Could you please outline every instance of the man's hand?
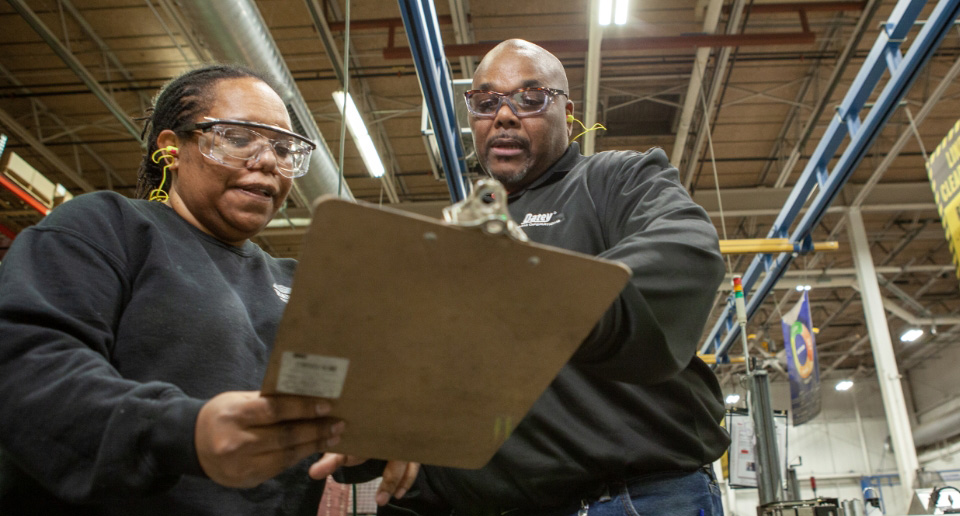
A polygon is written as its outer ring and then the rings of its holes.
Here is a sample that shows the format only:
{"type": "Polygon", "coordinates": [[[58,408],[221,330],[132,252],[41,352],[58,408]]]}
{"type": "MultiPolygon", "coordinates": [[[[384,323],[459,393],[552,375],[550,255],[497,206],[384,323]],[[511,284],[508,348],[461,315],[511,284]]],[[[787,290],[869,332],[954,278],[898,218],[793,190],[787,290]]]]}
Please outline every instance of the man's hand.
{"type": "Polygon", "coordinates": [[[195,445],[201,467],[212,480],[227,487],[248,488],[256,486],[312,454],[323,450],[338,443],[345,426],[344,422],[326,416],[332,408],[328,401],[296,397],[261,397],[257,391],[227,392],[210,399],[199,411],[195,431],[195,445]]]}
{"type": "MultiPolygon", "coordinates": [[[[420,464],[415,462],[397,461],[387,461],[382,476],[382,481],[376,493],[376,501],[379,506],[387,505],[391,497],[402,498],[414,483],[419,470],[420,464]]],[[[368,459],[346,455],[328,453],[310,467],[309,472],[310,477],[318,480],[326,477],[342,466],[353,466],[361,464],[368,459]]]]}

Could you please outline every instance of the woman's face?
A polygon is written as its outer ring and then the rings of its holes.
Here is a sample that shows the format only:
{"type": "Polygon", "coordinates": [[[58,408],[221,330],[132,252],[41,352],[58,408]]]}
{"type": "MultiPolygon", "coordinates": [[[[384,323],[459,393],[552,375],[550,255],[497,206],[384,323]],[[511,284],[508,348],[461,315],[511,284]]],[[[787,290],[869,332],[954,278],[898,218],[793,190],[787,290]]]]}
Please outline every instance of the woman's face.
{"type": "MultiPolygon", "coordinates": [[[[172,131],[163,131],[158,138],[159,148],[173,144],[178,150],[168,202],[178,214],[199,229],[227,243],[240,245],[261,231],[283,205],[292,185],[292,180],[280,174],[276,167],[276,156],[270,147],[263,150],[259,160],[248,160],[244,168],[232,168],[216,162],[200,153],[198,139],[211,137],[198,131],[183,139],[178,139],[172,131]]],[[[213,86],[214,101],[204,117],[248,121],[272,125],[290,130],[291,123],[283,101],[269,86],[255,78],[222,79],[213,86]]]]}

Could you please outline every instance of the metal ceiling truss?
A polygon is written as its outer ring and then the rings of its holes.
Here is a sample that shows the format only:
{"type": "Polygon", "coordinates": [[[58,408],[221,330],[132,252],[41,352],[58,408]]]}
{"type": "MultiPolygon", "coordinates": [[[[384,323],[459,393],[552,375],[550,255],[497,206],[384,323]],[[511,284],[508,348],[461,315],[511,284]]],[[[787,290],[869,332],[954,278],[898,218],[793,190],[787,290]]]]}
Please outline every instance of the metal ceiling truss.
{"type": "MultiPolygon", "coordinates": [[[[925,4],[926,0],[901,0],[881,29],[878,37],[846,95],[767,236],[771,238],[786,238],[809,247],[812,232],[876,138],[946,34],[951,29],[960,9],[960,0],[939,0],[905,56],[901,54],[900,46],[912,28],[925,4]],[[861,121],[860,114],[885,71],[889,71],[889,79],[865,118],[861,121]],[[851,140],[831,172],[828,166],[848,134],[851,140]],[[801,220],[791,232],[794,223],[816,186],[819,191],[801,220]]],[[[793,260],[793,253],[781,253],[775,258],[770,254],[759,254],[752,260],[743,277],[743,286],[747,299],[747,318],[751,317],[793,260]],[[749,296],[760,276],[766,274],[754,293],[749,296]]],[[[702,352],[724,357],[739,335],[733,298],[729,296],[724,312],[713,327],[701,348],[702,352]]]]}
{"type": "Polygon", "coordinates": [[[90,90],[120,122],[126,130],[139,143],[140,130],[116,100],[109,94],[89,71],[42,21],[36,13],[28,6],[24,0],[9,0],[10,4],[21,16],[41,37],[66,64],[86,85],[90,90]]]}

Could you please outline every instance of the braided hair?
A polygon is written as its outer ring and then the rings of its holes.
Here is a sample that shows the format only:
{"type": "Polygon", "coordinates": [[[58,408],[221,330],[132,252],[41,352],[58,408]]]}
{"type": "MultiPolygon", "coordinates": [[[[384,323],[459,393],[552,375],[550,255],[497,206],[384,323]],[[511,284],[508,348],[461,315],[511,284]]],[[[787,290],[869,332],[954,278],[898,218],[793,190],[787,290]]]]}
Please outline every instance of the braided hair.
{"type": "MultiPolygon", "coordinates": [[[[157,139],[162,130],[171,130],[193,122],[209,110],[214,100],[214,87],[219,81],[227,79],[255,78],[276,89],[263,74],[241,66],[233,65],[215,64],[201,67],[184,73],[166,83],[153,100],[153,107],[147,110],[141,139],[146,135],[147,146],[139,167],[136,194],[136,198],[146,198],[150,191],[161,186],[164,162],[154,163],[151,158],[157,150],[157,139]]],[[[187,133],[178,133],[178,137],[186,137],[187,133]]]]}

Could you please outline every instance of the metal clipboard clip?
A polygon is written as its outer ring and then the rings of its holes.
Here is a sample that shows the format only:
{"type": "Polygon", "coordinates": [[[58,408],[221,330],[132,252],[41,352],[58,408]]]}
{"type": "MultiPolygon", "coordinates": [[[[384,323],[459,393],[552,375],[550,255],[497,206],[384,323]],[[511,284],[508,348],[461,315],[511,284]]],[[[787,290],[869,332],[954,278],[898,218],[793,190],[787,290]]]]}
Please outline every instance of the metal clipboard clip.
{"type": "Polygon", "coordinates": [[[472,191],[465,199],[442,209],[444,220],[448,223],[467,228],[479,228],[487,235],[504,235],[521,242],[528,242],[529,238],[511,217],[507,208],[507,192],[501,183],[491,178],[482,178],[476,182],[472,191]]]}

